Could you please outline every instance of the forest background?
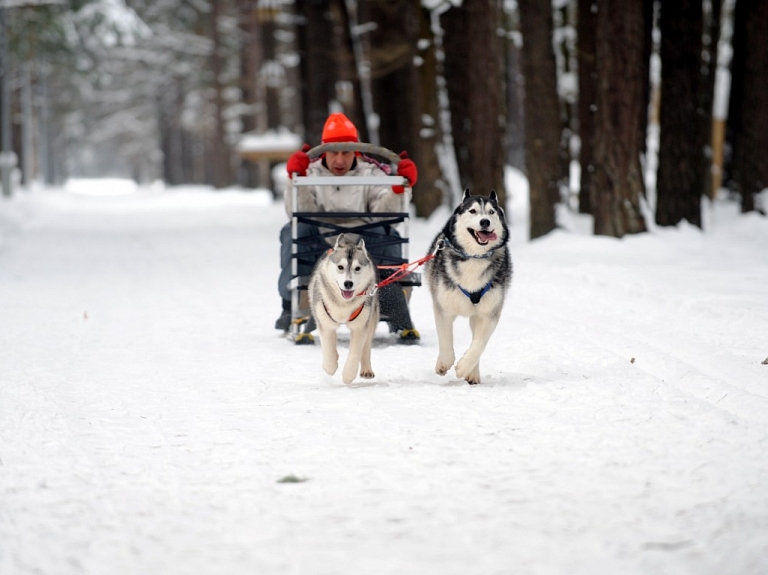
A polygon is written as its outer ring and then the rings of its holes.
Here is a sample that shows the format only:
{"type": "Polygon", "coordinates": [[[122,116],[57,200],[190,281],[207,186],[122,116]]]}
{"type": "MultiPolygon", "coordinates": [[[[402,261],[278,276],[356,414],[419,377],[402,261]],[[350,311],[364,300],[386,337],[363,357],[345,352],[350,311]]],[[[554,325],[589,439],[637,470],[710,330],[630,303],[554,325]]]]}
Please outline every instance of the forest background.
{"type": "Polygon", "coordinates": [[[272,170],[303,142],[317,145],[327,113],[342,110],[359,126],[362,140],[411,153],[421,172],[413,197],[415,215],[425,218],[441,205],[452,205],[466,186],[476,193],[504,189],[504,166],[522,169],[530,184],[530,238],[543,236],[557,227],[557,206],[592,215],[596,234],[618,237],[647,230],[648,217],[664,227],[685,221],[701,227],[701,200],[724,192],[740,202],[742,211],[764,210],[755,200],[768,183],[768,2],[757,0],[421,0],[0,0],[0,35],[3,195],[39,182],[58,185],[70,177],[129,176],[141,183],[161,179],[168,185],[203,184],[221,189],[233,186],[278,188],[272,170]],[[646,143],[650,135],[658,140],[657,166],[649,170],[646,143]],[[264,144],[250,150],[242,143],[255,135],[264,144]]]}

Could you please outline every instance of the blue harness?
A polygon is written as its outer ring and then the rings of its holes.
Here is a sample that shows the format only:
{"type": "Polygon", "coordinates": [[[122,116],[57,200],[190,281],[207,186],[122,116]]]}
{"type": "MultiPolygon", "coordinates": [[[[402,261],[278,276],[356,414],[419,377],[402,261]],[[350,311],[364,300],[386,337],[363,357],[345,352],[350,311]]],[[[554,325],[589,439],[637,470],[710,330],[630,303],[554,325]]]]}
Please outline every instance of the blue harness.
{"type": "Polygon", "coordinates": [[[473,304],[477,304],[480,300],[482,296],[486,294],[492,287],[492,281],[489,281],[482,289],[474,292],[469,292],[460,285],[458,287],[470,300],[473,304]]]}
{"type": "MultiPolygon", "coordinates": [[[[468,254],[459,249],[450,242],[447,237],[443,236],[441,239],[443,246],[448,247],[458,254],[466,259],[474,258],[475,259],[485,259],[490,257],[497,250],[495,248],[482,255],[474,255],[468,254]]],[[[492,280],[490,280],[484,287],[479,290],[471,293],[461,286],[457,285],[461,292],[467,296],[475,306],[480,300],[492,287],[492,280]]]]}

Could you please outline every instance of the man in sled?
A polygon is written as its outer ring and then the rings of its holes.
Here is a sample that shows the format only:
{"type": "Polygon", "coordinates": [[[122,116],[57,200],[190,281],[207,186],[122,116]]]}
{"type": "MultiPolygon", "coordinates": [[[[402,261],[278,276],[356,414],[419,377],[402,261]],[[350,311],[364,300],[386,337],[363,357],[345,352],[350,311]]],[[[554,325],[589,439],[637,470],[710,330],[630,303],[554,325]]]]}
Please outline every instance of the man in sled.
{"type": "MultiPolygon", "coordinates": [[[[362,185],[318,186],[304,186],[298,189],[298,206],[292,206],[293,184],[290,178],[284,196],[287,215],[291,218],[294,210],[301,212],[400,212],[402,186],[362,185]]],[[[328,152],[311,161],[306,152],[311,148],[305,144],[302,150],[294,153],[289,159],[286,166],[289,175],[310,176],[382,176],[389,175],[373,160],[353,151],[328,152]]],[[[394,283],[382,287],[379,293],[382,314],[388,318],[390,330],[398,334],[398,342],[408,344],[418,343],[420,336],[412,323],[407,302],[401,286],[394,283]]],[[[291,321],[291,296],[290,292],[292,243],[290,222],[281,229],[281,270],[278,287],[283,304],[283,310],[274,328],[288,331],[291,321]]],[[[322,135],[322,143],[358,142],[358,130],[344,114],[334,113],[327,118],[322,135]]],[[[365,236],[366,247],[372,258],[378,262],[391,258],[401,258],[400,244],[383,245],[382,238],[365,236]]],[[[412,188],[416,183],[419,174],[414,163],[403,151],[396,175],[405,177],[412,188]]],[[[318,237],[318,242],[326,241],[319,237],[320,230],[316,225],[300,222],[298,226],[298,238],[318,237]]],[[[400,237],[394,227],[382,225],[374,230],[383,236],[400,237]]],[[[310,275],[311,266],[299,263],[299,275],[310,275]]],[[[362,224],[363,220],[345,220],[344,225],[351,226],[362,224]]],[[[314,323],[311,318],[305,332],[312,331],[314,323]]],[[[388,270],[383,270],[382,278],[388,275],[388,270]]],[[[327,238],[331,246],[335,238],[327,238]]]]}

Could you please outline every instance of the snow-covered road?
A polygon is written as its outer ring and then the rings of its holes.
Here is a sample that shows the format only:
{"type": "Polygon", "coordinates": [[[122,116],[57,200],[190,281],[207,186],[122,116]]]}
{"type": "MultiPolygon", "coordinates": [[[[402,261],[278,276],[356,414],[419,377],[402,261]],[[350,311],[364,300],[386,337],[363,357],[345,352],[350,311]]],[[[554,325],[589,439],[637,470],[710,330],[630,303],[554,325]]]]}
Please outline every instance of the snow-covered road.
{"type": "MultiPolygon", "coordinates": [[[[686,226],[615,240],[562,231],[530,244],[517,226],[512,248],[516,272],[508,307],[480,365],[484,383],[476,387],[433,373],[437,350],[428,292],[416,289],[411,308],[424,343],[411,347],[393,345],[382,323],[373,354],[375,381],[347,386],[321,372],[319,347],[294,346],[277,334],[278,231],[285,213],[267,194],[183,189],[104,196],[45,191],[0,202],[0,571],[1,575],[137,574],[379,574],[490,575],[494,574],[763,575],[768,568],[768,364],[768,221],[724,203],[710,209],[706,234],[686,226]]],[[[412,256],[422,255],[448,212],[412,224],[412,256]]],[[[458,356],[468,345],[468,325],[459,322],[458,356]]]]}

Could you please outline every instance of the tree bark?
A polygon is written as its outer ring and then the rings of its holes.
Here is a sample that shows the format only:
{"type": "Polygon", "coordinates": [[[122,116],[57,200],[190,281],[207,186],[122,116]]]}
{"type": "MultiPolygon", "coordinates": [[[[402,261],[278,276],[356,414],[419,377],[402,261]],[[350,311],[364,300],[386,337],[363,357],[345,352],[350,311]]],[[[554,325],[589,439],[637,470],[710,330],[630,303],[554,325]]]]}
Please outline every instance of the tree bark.
{"type": "Polygon", "coordinates": [[[702,88],[701,61],[703,23],[702,0],[678,0],[674,2],[663,3],[660,16],[662,73],[661,80],[659,161],[657,181],[657,201],[655,218],[658,225],[673,226],[684,220],[701,228],[700,202],[704,187],[704,150],[706,143],[703,138],[703,123],[700,105],[702,88]]]}
{"type": "Polygon", "coordinates": [[[487,195],[492,188],[498,192],[502,206],[505,200],[504,171],[505,148],[504,89],[501,81],[502,77],[500,43],[496,29],[500,21],[500,8],[497,0],[475,0],[450,9],[443,15],[445,30],[446,74],[452,121],[453,136],[462,187],[469,188],[474,194],[487,195]]]}
{"type": "Polygon", "coordinates": [[[334,48],[332,40],[334,30],[331,13],[327,2],[315,0],[298,0],[296,4],[296,12],[299,19],[298,32],[298,41],[300,64],[302,117],[305,141],[312,146],[320,144],[322,130],[329,113],[329,105],[335,96],[336,73],[334,48]]]}
{"type": "MultiPolygon", "coordinates": [[[[241,55],[240,59],[241,73],[240,84],[241,100],[249,110],[241,116],[242,133],[255,132],[257,125],[255,112],[257,104],[257,97],[256,90],[258,70],[258,64],[260,60],[259,39],[259,29],[254,5],[250,0],[238,0],[237,4],[238,8],[239,26],[243,39],[240,51],[241,55]]],[[[249,188],[255,188],[258,184],[258,169],[251,161],[240,158],[240,184],[249,188]]]]}
{"type": "Polygon", "coordinates": [[[595,145],[594,152],[595,170],[593,174],[591,199],[595,234],[618,237],[647,230],[639,205],[644,188],[638,145],[638,116],[643,113],[642,77],[643,63],[643,19],[642,2],[626,3],[620,0],[597,0],[598,9],[596,35],[597,77],[597,110],[595,118],[595,145]]]}
{"type": "Polygon", "coordinates": [[[369,48],[375,110],[381,120],[379,130],[380,144],[397,152],[406,150],[419,168],[419,180],[413,192],[413,201],[418,216],[427,217],[442,203],[442,188],[439,183],[440,171],[436,153],[436,144],[441,133],[436,130],[438,121],[437,80],[435,49],[433,40],[425,49],[420,47],[420,40],[432,40],[429,13],[425,8],[408,0],[377,0],[367,3],[366,21],[377,22],[377,29],[371,32],[369,48]]]}
{"type": "Polygon", "coordinates": [[[596,106],[596,53],[596,39],[595,35],[596,19],[595,0],[578,0],[578,17],[577,26],[578,48],[578,71],[579,93],[578,110],[580,145],[580,164],[581,168],[580,179],[579,212],[585,214],[591,213],[590,197],[592,172],[594,171],[593,147],[594,133],[594,117],[596,106]]]}
{"type": "Polygon", "coordinates": [[[553,28],[551,0],[519,0],[518,5],[524,45],[522,52],[522,66],[525,79],[525,114],[526,168],[530,193],[530,239],[545,235],[556,228],[555,206],[559,199],[561,121],[560,122],[555,61],[551,40],[553,28]]]}
{"type": "Polygon", "coordinates": [[[224,87],[221,82],[223,67],[221,52],[222,48],[219,27],[219,21],[221,9],[221,0],[211,0],[211,40],[212,44],[211,63],[211,72],[214,97],[213,105],[214,115],[214,132],[209,143],[210,155],[210,183],[216,188],[220,189],[228,186],[232,183],[231,178],[231,159],[229,147],[226,141],[226,134],[224,114],[224,87]]]}
{"type": "Polygon", "coordinates": [[[741,194],[741,208],[743,213],[755,210],[755,195],[768,187],[768,105],[768,92],[766,88],[766,78],[768,78],[768,3],[763,0],[737,0],[737,11],[742,10],[744,37],[744,72],[740,79],[740,86],[735,92],[741,94],[742,99],[736,103],[741,112],[741,120],[738,132],[734,134],[733,153],[733,178],[736,191],[741,194]]]}
{"type": "Polygon", "coordinates": [[[704,22],[705,30],[704,37],[706,41],[704,45],[704,53],[708,56],[702,67],[703,71],[703,86],[701,96],[702,139],[704,143],[703,164],[702,168],[703,176],[703,187],[702,194],[714,199],[717,191],[714,187],[713,128],[713,109],[718,57],[718,47],[720,35],[722,0],[711,0],[709,13],[705,15],[704,22]]]}

